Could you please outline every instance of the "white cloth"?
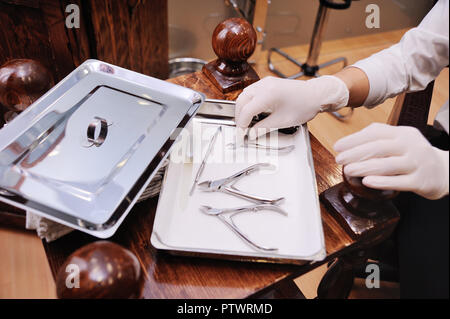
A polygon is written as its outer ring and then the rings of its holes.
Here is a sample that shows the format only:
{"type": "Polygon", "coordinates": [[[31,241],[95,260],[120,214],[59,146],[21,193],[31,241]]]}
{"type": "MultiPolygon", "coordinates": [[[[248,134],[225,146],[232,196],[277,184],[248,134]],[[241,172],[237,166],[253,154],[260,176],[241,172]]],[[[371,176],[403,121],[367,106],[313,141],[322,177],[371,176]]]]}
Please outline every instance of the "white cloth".
{"type": "MultiPolygon", "coordinates": [[[[368,107],[376,106],[388,98],[395,96],[404,91],[410,92],[422,90],[433,80],[438,76],[442,69],[449,65],[449,0],[439,0],[419,25],[405,33],[400,42],[363,60],[357,62],[353,66],[363,70],[368,77],[370,85],[369,93],[364,105],[368,107]]],[[[449,132],[448,101],[441,109],[436,118],[435,126],[449,132]]]]}
{"type": "Polygon", "coordinates": [[[46,239],[46,242],[51,242],[73,231],[73,229],[63,225],[47,219],[41,216],[35,214],[31,212],[27,211],[26,216],[26,229],[32,230],[36,230],[37,235],[42,239],[46,239]]]}

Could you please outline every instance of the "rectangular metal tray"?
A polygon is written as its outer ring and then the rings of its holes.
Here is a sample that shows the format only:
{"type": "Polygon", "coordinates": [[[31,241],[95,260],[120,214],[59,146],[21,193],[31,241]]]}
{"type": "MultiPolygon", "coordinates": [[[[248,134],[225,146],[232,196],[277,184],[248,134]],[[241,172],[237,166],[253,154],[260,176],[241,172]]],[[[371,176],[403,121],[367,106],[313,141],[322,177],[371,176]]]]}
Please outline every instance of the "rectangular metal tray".
{"type": "Polygon", "coordinates": [[[216,208],[227,208],[250,205],[248,201],[219,192],[204,192],[197,188],[192,196],[188,194],[201,160],[182,160],[189,143],[182,138],[173,149],[166,171],[155,217],[151,242],[154,247],[178,255],[182,255],[247,261],[301,264],[310,261],[322,260],[326,255],[321,217],[308,131],[306,125],[300,127],[296,134],[290,135],[279,134],[278,140],[280,146],[295,145],[295,150],[288,154],[275,156],[267,151],[233,162],[223,161],[232,155],[226,145],[233,140],[236,128],[232,119],[215,119],[196,116],[190,124],[190,129],[193,130],[194,147],[200,147],[201,151],[196,154],[204,154],[211,137],[220,124],[223,130],[217,139],[200,181],[223,178],[251,165],[258,162],[268,162],[276,165],[276,170],[249,175],[238,182],[239,188],[253,194],[268,197],[284,196],[286,200],[281,206],[288,214],[287,218],[274,213],[242,214],[236,221],[244,232],[251,238],[266,246],[275,246],[279,250],[275,252],[258,251],[248,245],[217,218],[203,214],[199,209],[200,205],[207,205],[216,208]]]}
{"type": "Polygon", "coordinates": [[[164,160],[180,131],[196,113],[205,98],[202,94],[189,89],[96,60],[88,60],[81,65],[0,131],[0,201],[33,212],[60,223],[102,238],[110,237],[119,226],[164,160]]]}

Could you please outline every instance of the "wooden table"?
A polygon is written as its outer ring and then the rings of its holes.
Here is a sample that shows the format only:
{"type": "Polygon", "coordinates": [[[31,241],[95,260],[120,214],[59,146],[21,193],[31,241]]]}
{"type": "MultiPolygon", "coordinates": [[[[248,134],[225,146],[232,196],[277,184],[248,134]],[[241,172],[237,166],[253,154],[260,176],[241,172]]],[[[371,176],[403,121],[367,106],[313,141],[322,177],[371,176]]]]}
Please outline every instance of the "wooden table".
{"type": "MultiPolygon", "coordinates": [[[[327,253],[326,259],[320,262],[300,266],[269,264],[264,264],[173,256],[167,253],[158,251],[150,245],[150,239],[156,207],[157,199],[151,199],[135,206],[117,232],[110,240],[118,243],[132,251],[138,258],[143,270],[144,278],[142,297],[147,298],[237,298],[260,297],[298,297],[298,292],[291,280],[331,260],[361,257],[362,249],[387,236],[390,232],[386,230],[353,241],[321,204],[321,210],[327,253]]],[[[341,167],[336,164],[334,158],[318,141],[315,137],[310,136],[318,189],[321,192],[342,181],[341,167]]],[[[81,232],[76,231],[50,244],[44,242],[45,250],[54,276],[67,257],[74,251],[84,245],[97,239],[81,232]]],[[[226,99],[235,99],[240,92],[232,92],[225,95],[212,86],[201,72],[176,77],[170,81],[205,93],[209,98],[226,99]]],[[[334,291],[331,296],[345,296],[350,283],[351,269],[344,274],[345,267],[341,267],[331,276],[325,276],[327,281],[321,284],[322,289],[334,291]]]]}

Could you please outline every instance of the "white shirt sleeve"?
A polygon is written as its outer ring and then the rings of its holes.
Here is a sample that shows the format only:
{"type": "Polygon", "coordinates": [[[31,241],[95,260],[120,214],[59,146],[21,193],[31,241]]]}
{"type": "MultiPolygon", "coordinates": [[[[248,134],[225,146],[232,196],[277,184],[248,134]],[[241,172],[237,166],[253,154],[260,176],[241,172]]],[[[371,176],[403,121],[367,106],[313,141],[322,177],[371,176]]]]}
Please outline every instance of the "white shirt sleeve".
{"type": "Polygon", "coordinates": [[[423,20],[418,27],[412,29],[405,33],[400,42],[367,58],[357,62],[353,66],[363,70],[368,77],[370,86],[368,97],[364,103],[365,107],[372,107],[381,103],[388,98],[395,96],[405,91],[418,91],[424,89],[428,83],[437,77],[443,68],[449,64],[449,0],[439,0],[423,20]]]}

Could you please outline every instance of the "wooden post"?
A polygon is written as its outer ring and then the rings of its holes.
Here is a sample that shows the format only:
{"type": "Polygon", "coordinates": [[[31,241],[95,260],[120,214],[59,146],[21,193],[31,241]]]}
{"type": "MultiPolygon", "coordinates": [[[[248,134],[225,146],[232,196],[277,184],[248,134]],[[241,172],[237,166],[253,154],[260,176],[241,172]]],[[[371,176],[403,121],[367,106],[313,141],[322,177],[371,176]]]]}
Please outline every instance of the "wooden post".
{"type": "Polygon", "coordinates": [[[220,89],[222,93],[225,93],[241,89],[259,80],[259,76],[246,60],[254,53],[256,42],[256,33],[252,26],[245,19],[239,18],[230,18],[219,24],[214,30],[212,38],[212,46],[218,58],[204,66],[202,71],[216,87],[220,89]]]}

